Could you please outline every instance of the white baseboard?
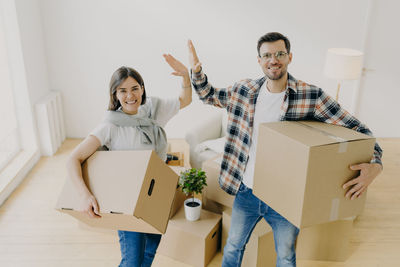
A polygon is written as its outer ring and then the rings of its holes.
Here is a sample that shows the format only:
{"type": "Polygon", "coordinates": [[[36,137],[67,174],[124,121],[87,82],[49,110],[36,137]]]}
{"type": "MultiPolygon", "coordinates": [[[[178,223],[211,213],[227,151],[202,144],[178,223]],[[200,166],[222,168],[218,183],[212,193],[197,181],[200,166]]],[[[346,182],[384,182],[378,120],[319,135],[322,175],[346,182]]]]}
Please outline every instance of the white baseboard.
{"type": "Polygon", "coordinates": [[[40,159],[40,154],[39,149],[35,151],[22,151],[1,171],[0,176],[0,207],[24,179],[28,173],[35,165],[40,159]]]}

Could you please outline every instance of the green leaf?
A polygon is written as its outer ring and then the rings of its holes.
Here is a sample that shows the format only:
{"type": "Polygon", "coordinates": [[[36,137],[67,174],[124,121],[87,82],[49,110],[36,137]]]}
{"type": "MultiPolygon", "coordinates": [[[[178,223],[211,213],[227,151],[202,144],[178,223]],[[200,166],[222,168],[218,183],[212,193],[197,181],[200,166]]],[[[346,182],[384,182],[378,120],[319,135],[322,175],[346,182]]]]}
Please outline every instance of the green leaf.
{"type": "Polygon", "coordinates": [[[181,188],[181,189],[186,195],[196,193],[201,193],[205,185],[206,186],[207,186],[206,179],[206,173],[202,170],[193,168],[180,173],[179,184],[181,188]]]}

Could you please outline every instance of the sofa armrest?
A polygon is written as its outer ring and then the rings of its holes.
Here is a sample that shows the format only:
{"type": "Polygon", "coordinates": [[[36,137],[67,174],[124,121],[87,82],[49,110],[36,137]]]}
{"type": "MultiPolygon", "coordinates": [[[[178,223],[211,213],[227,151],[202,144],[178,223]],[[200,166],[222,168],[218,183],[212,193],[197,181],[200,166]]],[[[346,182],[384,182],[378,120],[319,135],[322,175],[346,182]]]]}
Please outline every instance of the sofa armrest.
{"type": "Polygon", "coordinates": [[[221,132],[221,126],[222,112],[215,112],[207,114],[208,116],[203,119],[198,121],[195,126],[187,130],[185,137],[186,142],[189,144],[190,148],[191,160],[194,155],[195,158],[195,149],[197,145],[207,140],[220,138],[221,132]]]}
{"type": "Polygon", "coordinates": [[[209,116],[205,119],[198,122],[195,126],[190,129],[188,129],[185,135],[185,139],[188,143],[191,149],[193,149],[200,143],[210,139],[215,139],[220,138],[221,130],[221,113],[216,113],[209,116]]]}

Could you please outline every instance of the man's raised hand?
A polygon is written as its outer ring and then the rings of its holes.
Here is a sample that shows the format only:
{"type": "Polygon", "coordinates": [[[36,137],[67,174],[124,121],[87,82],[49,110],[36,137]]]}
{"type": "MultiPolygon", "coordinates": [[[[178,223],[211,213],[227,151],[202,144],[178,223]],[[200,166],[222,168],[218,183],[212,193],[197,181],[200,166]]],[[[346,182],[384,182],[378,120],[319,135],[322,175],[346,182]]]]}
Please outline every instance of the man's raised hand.
{"type": "Polygon", "coordinates": [[[198,73],[196,72],[200,72],[201,68],[201,63],[200,63],[195,49],[193,44],[191,40],[188,40],[189,59],[189,63],[191,68],[193,72],[198,73]]]}

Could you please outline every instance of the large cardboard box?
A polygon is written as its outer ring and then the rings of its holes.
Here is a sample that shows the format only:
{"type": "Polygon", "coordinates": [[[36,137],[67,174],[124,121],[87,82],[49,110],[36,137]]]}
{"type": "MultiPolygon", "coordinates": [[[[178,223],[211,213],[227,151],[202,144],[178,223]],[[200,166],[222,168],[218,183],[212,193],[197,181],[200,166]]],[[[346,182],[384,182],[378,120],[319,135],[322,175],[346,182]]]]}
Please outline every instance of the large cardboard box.
{"type": "Polygon", "coordinates": [[[88,158],[82,167],[82,173],[85,183],[96,198],[99,204],[101,219],[93,219],[77,210],[80,204],[80,198],[70,179],[67,179],[56,206],[58,210],[66,213],[91,226],[119,230],[126,230],[151,233],[165,233],[170,215],[178,181],[178,175],[172,170],[152,151],[98,151],[88,158]]]}
{"type": "Polygon", "coordinates": [[[199,220],[195,221],[187,221],[184,214],[184,208],[182,207],[174,217],[170,221],[167,231],[162,238],[159,246],[157,252],[163,255],[193,266],[204,267],[209,263],[215,254],[219,246],[220,242],[221,215],[210,212],[205,210],[201,210],[201,215],[199,220]]]}
{"type": "Polygon", "coordinates": [[[206,172],[207,178],[207,185],[203,193],[205,209],[218,209],[218,205],[214,205],[213,201],[215,202],[227,207],[232,208],[235,197],[229,194],[222,189],[221,188],[218,181],[219,178],[222,155],[219,155],[207,161],[202,164],[202,169],[206,172]],[[211,199],[212,201],[207,201],[211,199]]]}
{"type": "Polygon", "coordinates": [[[352,234],[354,217],[346,219],[307,227],[300,230],[296,245],[296,251],[297,259],[304,260],[327,261],[346,261],[349,256],[349,248],[350,238],[352,234]]]}
{"type": "MultiPolygon", "coordinates": [[[[262,218],[255,227],[251,236],[246,246],[244,253],[242,262],[242,266],[251,267],[276,267],[276,253],[275,251],[273,234],[272,230],[268,223],[262,218]]],[[[231,223],[232,209],[226,209],[223,211],[222,224],[222,241],[221,248],[222,254],[226,243],[231,223]]]]}
{"type": "Polygon", "coordinates": [[[371,161],[375,140],[374,138],[340,126],[317,122],[295,121],[284,121],[280,122],[260,124],[257,151],[253,192],[258,197],[295,225],[300,228],[359,215],[363,209],[366,197],[365,193],[359,198],[355,200],[346,199],[342,185],[349,180],[357,176],[359,172],[350,170],[349,165],[367,162],[371,161]]]}

